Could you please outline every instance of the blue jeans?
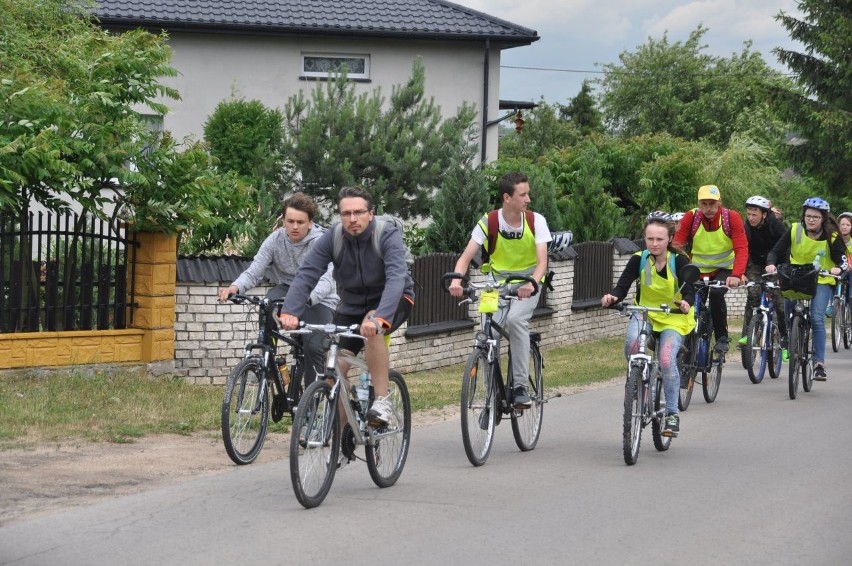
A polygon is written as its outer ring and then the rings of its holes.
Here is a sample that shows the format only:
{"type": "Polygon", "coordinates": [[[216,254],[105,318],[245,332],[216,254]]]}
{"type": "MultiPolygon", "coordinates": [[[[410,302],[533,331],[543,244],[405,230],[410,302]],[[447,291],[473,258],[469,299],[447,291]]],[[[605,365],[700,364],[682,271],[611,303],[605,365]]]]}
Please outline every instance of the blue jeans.
{"type": "MultiPolygon", "coordinates": [[[[833,286],[824,284],[817,284],[816,293],[810,302],[810,307],[813,348],[814,350],[814,362],[822,364],[825,359],[826,338],[825,313],[829,302],[833,300],[834,292],[833,286]]],[[[789,322],[796,300],[785,299],[784,303],[785,315],[789,322]]]]}
{"type": "MultiPolygon", "coordinates": [[[[658,353],[666,401],[666,415],[678,414],[678,404],[680,385],[680,377],[677,362],[677,356],[683,341],[683,336],[675,330],[668,329],[662,331],[657,338],[655,347],[658,353]]],[[[639,348],[638,342],[642,321],[636,317],[631,317],[625,342],[625,357],[629,358],[631,354],[637,353],[639,348]]]]}

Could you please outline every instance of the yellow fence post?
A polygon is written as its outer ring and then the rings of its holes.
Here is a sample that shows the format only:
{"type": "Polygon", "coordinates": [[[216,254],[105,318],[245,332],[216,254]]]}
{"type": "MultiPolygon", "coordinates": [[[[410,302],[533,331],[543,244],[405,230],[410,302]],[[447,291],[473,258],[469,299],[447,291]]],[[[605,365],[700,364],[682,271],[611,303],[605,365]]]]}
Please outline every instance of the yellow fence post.
{"type": "Polygon", "coordinates": [[[175,318],[176,263],[177,255],[177,239],[175,235],[150,232],[137,232],[137,239],[139,243],[136,258],[135,293],[136,307],[134,311],[132,327],[145,331],[142,344],[142,362],[150,362],[173,359],[175,336],[174,326],[175,318]]]}

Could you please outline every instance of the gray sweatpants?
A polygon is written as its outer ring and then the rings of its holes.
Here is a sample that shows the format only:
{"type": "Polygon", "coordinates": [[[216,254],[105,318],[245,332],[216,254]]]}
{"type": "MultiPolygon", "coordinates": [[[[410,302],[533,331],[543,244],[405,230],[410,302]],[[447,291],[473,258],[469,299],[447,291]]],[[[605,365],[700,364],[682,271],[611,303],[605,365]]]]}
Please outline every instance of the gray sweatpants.
{"type": "Polygon", "coordinates": [[[539,294],[522,300],[512,300],[500,299],[500,308],[494,316],[494,320],[505,330],[509,337],[509,346],[512,363],[513,387],[528,384],[530,343],[529,334],[529,322],[538,303],[539,294]]]}

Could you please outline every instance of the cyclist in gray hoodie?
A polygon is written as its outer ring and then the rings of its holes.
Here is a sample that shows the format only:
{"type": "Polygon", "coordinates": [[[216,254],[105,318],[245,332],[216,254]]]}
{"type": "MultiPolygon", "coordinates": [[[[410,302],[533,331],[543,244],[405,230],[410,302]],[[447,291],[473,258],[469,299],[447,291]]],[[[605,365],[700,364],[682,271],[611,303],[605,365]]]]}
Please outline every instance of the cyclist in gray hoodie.
{"type": "Polygon", "coordinates": [[[283,328],[290,330],[297,328],[300,319],[305,315],[304,304],[312,288],[322,275],[328,262],[334,262],[334,277],[339,286],[341,298],[334,320],[337,325],[360,324],[360,333],[367,341],[347,337],[341,340],[340,346],[356,354],[364,347],[366,361],[372,378],[376,399],[369,411],[369,417],[386,423],[392,411],[391,403],[385,399],[388,393],[389,350],[384,335],[391,333],[407,319],[414,302],[413,281],[408,271],[402,234],[395,226],[384,224],[377,245],[373,240],[377,224],[374,218],[372,197],[365,189],[358,187],[343,187],[339,194],[339,209],[342,227],[329,229],[318,241],[302,265],[290,288],[280,319],[283,328]],[[334,235],[336,229],[341,231],[338,237],[342,237],[339,255],[335,257],[334,235]]]}
{"type": "MultiPolygon", "coordinates": [[[[218,296],[220,301],[225,302],[230,294],[244,293],[260,284],[266,274],[277,285],[267,292],[267,299],[285,298],[296,274],[309,252],[325,231],[323,227],[314,224],[313,219],[317,211],[317,204],[305,193],[297,192],[283,202],[284,227],[277,229],[264,240],[251,265],[228,287],[219,289],[218,296]]],[[[332,275],[333,266],[328,262],[324,272],[305,300],[305,319],[312,323],[327,323],[332,321],[334,311],[339,301],[332,275]]],[[[304,377],[306,385],[314,381],[317,372],[324,365],[324,350],[321,336],[313,336],[304,344],[307,364],[304,377]]]]}

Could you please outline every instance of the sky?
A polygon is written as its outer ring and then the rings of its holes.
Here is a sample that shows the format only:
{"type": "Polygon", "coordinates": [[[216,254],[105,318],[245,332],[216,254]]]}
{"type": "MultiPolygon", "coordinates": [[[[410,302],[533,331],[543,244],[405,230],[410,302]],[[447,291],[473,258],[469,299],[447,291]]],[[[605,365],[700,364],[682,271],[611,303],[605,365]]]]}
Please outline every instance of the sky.
{"type": "Polygon", "coordinates": [[[752,51],[759,52],[770,67],[789,73],[771,52],[776,47],[801,51],[801,46],[790,39],[787,30],[773,18],[781,11],[798,16],[796,0],[450,0],[456,3],[534,30],[541,39],[530,45],[502,50],[500,99],[537,102],[543,97],[549,103],[566,103],[578,93],[584,80],[600,78],[603,64],[618,63],[621,52],[633,52],[651,37],[660,40],[666,32],[669,43],[682,42],[701,24],[709,30],[704,34],[705,54],[727,58],[742,52],[745,41],[752,40],[752,51]]]}

